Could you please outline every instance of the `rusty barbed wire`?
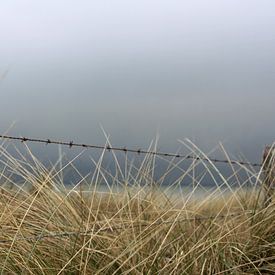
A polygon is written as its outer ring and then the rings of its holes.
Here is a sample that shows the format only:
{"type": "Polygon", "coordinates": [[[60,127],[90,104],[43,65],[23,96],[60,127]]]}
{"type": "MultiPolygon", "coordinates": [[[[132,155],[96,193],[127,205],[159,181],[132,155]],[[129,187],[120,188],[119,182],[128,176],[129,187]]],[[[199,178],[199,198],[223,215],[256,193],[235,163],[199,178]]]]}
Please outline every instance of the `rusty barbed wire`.
{"type": "Polygon", "coordinates": [[[185,155],[166,152],[152,151],[145,150],[141,149],[135,149],[123,147],[115,147],[108,145],[102,146],[104,145],[98,145],[79,143],[75,143],[72,141],[68,141],[70,142],[48,139],[50,138],[44,139],[24,137],[18,137],[6,135],[0,135],[0,138],[4,139],[13,140],[24,142],[31,142],[49,144],[53,144],[60,145],[69,146],[69,148],[76,147],[88,148],[93,149],[98,149],[112,151],[120,151],[126,153],[146,154],[165,157],[183,158],[186,159],[201,160],[209,162],[229,164],[238,165],[242,165],[254,167],[262,167],[262,164],[243,161],[231,160],[224,159],[208,158],[204,158],[192,155],[185,155]]]}
{"type": "Polygon", "coordinates": [[[114,227],[100,228],[98,224],[96,229],[95,227],[89,230],[83,231],[73,231],[57,232],[53,232],[45,234],[39,233],[41,234],[36,234],[30,237],[19,237],[14,239],[4,240],[0,240],[0,244],[11,243],[17,241],[39,241],[46,238],[64,238],[72,236],[88,236],[93,233],[108,232],[113,233],[120,230],[125,229],[125,230],[134,228],[143,227],[150,227],[165,224],[173,224],[173,223],[177,224],[187,222],[193,222],[191,221],[197,222],[211,220],[228,218],[241,216],[245,212],[240,212],[236,213],[224,215],[214,215],[206,217],[197,217],[187,218],[170,221],[164,221],[154,222],[150,224],[146,223],[140,224],[126,224],[114,227]]]}

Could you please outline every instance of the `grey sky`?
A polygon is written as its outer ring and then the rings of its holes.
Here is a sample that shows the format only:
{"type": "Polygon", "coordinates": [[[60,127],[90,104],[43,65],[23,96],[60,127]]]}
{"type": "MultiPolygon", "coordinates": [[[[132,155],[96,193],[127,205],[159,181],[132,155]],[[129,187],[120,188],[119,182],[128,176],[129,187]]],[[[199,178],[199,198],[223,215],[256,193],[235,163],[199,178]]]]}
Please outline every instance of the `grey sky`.
{"type": "Polygon", "coordinates": [[[143,1],[64,1],[20,1],[11,0],[0,3],[0,79],[1,117],[0,126],[3,132],[15,120],[16,124],[13,133],[41,137],[68,138],[89,142],[101,142],[102,135],[99,123],[109,132],[115,145],[146,145],[158,131],[163,148],[172,148],[178,138],[192,137],[201,146],[212,146],[219,141],[226,141],[230,147],[256,158],[264,144],[272,142],[275,136],[274,120],[275,86],[275,2],[270,0],[224,1],[220,0],[212,1],[143,1]]]}

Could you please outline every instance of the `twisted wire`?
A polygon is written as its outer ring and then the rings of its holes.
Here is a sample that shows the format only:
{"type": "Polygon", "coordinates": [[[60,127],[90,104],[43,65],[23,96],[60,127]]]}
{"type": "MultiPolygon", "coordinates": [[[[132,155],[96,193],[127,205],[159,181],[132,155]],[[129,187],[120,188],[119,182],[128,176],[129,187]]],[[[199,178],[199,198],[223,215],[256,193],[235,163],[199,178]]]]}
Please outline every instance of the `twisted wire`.
{"type": "Polygon", "coordinates": [[[150,224],[146,223],[142,224],[132,224],[129,226],[122,225],[114,227],[102,228],[95,229],[95,228],[89,230],[83,231],[71,231],[57,232],[53,232],[45,234],[39,233],[41,234],[36,234],[29,237],[19,237],[14,239],[4,240],[0,240],[0,244],[11,243],[17,241],[39,241],[48,238],[64,238],[72,236],[88,236],[94,233],[106,232],[113,233],[120,230],[125,229],[130,229],[140,227],[148,227],[160,225],[165,224],[169,224],[178,223],[176,224],[187,222],[192,222],[192,221],[196,222],[209,220],[222,219],[233,217],[238,217],[244,213],[238,213],[223,215],[215,215],[204,217],[197,217],[187,218],[170,221],[164,221],[154,222],[150,224]]]}
{"type": "Polygon", "coordinates": [[[66,142],[68,141],[53,140],[48,138],[44,139],[24,137],[19,137],[4,135],[0,135],[0,138],[4,139],[13,140],[24,142],[31,142],[49,144],[54,144],[58,145],[69,146],[69,148],[76,147],[88,148],[93,149],[98,149],[112,151],[119,151],[127,153],[146,154],[165,157],[171,157],[178,158],[191,159],[200,161],[201,160],[209,162],[229,164],[238,165],[242,165],[254,167],[262,167],[262,164],[243,161],[222,159],[210,158],[204,158],[192,155],[185,155],[166,152],[153,151],[140,149],[135,149],[123,147],[115,147],[108,145],[102,146],[104,145],[98,145],[79,143],[75,143],[72,141],[66,142]]]}

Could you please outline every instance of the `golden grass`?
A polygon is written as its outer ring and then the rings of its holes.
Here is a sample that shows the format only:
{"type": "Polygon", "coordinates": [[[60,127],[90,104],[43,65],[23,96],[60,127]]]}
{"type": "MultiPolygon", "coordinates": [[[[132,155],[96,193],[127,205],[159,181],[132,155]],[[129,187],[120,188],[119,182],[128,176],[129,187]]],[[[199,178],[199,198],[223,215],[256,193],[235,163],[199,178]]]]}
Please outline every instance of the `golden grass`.
{"type": "MultiPolygon", "coordinates": [[[[120,182],[120,192],[113,192],[111,186],[107,193],[100,192],[97,188],[108,172],[102,167],[102,156],[96,163],[96,169],[92,177],[92,187],[89,191],[81,185],[86,181],[84,176],[73,189],[67,190],[59,180],[60,168],[54,165],[50,171],[40,163],[29,150],[30,160],[21,155],[21,159],[12,157],[2,145],[1,154],[4,164],[1,174],[1,180],[6,184],[1,188],[0,199],[0,268],[3,274],[272,274],[275,270],[275,212],[274,202],[264,209],[261,195],[258,188],[245,189],[242,185],[222,196],[218,187],[207,197],[175,196],[167,192],[169,188],[158,188],[152,177],[155,161],[152,156],[146,156],[140,167],[129,168],[125,173],[115,157],[118,173],[112,178],[112,184],[120,182]],[[6,171],[19,175],[32,187],[27,191],[19,186],[13,189],[5,187],[12,182],[6,171]]],[[[256,172],[247,169],[247,173],[260,180],[256,172]]],[[[68,164],[73,166],[73,161],[68,164]]]]}

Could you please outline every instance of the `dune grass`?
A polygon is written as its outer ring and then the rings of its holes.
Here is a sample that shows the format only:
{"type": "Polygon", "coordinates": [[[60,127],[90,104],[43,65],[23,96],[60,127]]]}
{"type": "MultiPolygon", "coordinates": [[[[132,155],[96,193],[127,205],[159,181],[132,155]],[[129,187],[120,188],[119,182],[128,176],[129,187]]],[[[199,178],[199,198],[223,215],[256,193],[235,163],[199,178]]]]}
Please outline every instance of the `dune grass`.
{"type": "MultiPolygon", "coordinates": [[[[232,166],[232,175],[225,179],[214,163],[194,162],[186,169],[180,168],[179,161],[169,160],[166,169],[158,180],[154,179],[154,171],[156,164],[155,156],[149,155],[144,157],[138,167],[128,160],[123,167],[113,154],[116,170],[113,175],[103,167],[104,151],[97,161],[92,159],[95,169],[92,174],[83,176],[73,188],[67,189],[63,182],[62,172],[65,167],[70,167],[78,174],[80,173],[74,165],[74,159],[61,167],[57,164],[48,169],[35,157],[27,146],[28,158],[20,152],[15,158],[2,144],[1,149],[1,180],[3,184],[0,190],[0,266],[1,274],[275,274],[275,210],[274,202],[263,208],[263,195],[258,187],[261,180],[259,173],[250,168],[232,166]],[[223,180],[223,189],[219,186],[202,196],[196,197],[194,192],[200,185],[200,177],[194,173],[195,166],[199,163],[203,163],[206,173],[213,174],[214,170],[223,180]],[[190,178],[193,191],[184,196],[175,193],[184,178],[190,178]],[[170,185],[166,187],[160,186],[164,179],[174,168],[181,169],[181,175],[170,185]],[[237,174],[238,169],[244,169],[253,184],[251,188],[245,188],[245,183],[239,181],[237,174]],[[232,189],[229,180],[236,177],[237,188],[232,189]],[[13,179],[14,174],[23,180],[20,184],[13,179]],[[107,186],[105,191],[99,188],[103,184],[107,186]],[[119,186],[119,191],[114,189],[115,184],[119,186]],[[227,192],[223,193],[225,187],[227,192]]],[[[201,156],[202,152],[192,144],[192,153],[201,156]]],[[[213,175],[213,183],[217,181],[213,175]]]]}

